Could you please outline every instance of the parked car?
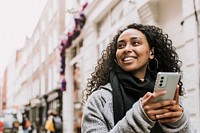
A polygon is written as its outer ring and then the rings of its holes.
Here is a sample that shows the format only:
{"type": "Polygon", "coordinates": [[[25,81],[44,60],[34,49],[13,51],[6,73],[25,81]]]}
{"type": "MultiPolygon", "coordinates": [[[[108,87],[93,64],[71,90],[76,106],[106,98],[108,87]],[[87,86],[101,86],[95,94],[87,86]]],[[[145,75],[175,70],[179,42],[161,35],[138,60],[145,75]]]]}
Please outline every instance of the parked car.
{"type": "Polygon", "coordinates": [[[0,118],[0,133],[4,132],[3,131],[3,123],[4,125],[3,121],[4,119],[1,115],[0,118]]]}
{"type": "Polygon", "coordinates": [[[3,125],[3,133],[17,133],[19,124],[14,114],[4,114],[4,118],[3,123],[4,127],[3,125]]]}

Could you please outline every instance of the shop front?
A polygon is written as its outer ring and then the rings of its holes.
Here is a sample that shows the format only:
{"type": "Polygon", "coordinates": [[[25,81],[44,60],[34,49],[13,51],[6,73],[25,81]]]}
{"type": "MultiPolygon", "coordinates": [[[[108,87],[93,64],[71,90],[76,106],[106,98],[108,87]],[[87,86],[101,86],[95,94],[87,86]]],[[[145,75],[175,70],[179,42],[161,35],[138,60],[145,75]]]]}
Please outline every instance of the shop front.
{"type": "Polygon", "coordinates": [[[25,107],[25,112],[32,123],[36,131],[37,129],[37,133],[41,133],[45,131],[44,126],[45,128],[45,123],[48,117],[48,111],[51,110],[57,111],[60,116],[62,117],[62,93],[60,89],[56,89],[46,94],[41,97],[38,97],[30,100],[29,105],[28,103],[25,107]]]}
{"type": "Polygon", "coordinates": [[[46,115],[49,115],[47,114],[49,110],[53,110],[56,111],[62,118],[62,91],[60,89],[56,89],[52,91],[46,95],[47,109],[46,115]]]}
{"type": "Polygon", "coordinates": [[[41,99],[39,98],[33,98],[35,99],[31,99],[30,102],[30,109],[28,115],[31,122],[34,128],[35,129],[36,129],[38,133],[40,133],[39,128],[40,130],[40,123],[39,125],[40,118],[39,113],[40,115],[40,110],[39,110],[41,106],[41,99]]]}

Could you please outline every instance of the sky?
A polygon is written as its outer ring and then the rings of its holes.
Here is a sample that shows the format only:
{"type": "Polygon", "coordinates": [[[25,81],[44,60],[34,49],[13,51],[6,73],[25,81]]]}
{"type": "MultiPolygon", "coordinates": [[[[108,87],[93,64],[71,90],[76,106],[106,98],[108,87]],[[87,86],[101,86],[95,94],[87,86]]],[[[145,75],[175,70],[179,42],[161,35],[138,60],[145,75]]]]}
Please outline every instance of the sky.
{"type": "Polygon", "coordinates": [[[48,0],[0,0],[0,80],[2,77],[6,67],[8,64],[10,59],[13,55],[15,50],[22,48],[24,45],[24,41],[26,36],[30,37],[39,19],[41,13],[47,1],[48,0]]]}

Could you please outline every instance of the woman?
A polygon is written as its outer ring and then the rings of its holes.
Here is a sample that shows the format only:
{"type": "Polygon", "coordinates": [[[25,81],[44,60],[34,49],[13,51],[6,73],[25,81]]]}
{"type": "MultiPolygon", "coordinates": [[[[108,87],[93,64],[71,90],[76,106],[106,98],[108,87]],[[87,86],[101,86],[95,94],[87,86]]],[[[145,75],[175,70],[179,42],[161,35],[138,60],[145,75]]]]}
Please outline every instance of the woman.
{"type": "Polygon", "coordinates": [[[155,82],[157,73],[161,71],[170,72],[177,72],[181,73],[180,67],[181,63],[171,41],[165,33],[158,27],[139,24],[133,24],[129,25],[123,30],[118,32],[102,55],[102,58],[99,60],[95,70],[92,74],[92,77],[88,81],[87,87],[84,92],[85,96],[85,100],[87,100],[84,110],[82,125],[82,132],[87,133],[96,132],[100,133],[107,132],[114,133],[118,132],[137,133],[149,133],[176,132],[187,133],[192,132],[188,116],[185,112],[179,101],[179,94],[183,94],[181,79],[179,82],[175,96],[173,100],[162,101],[157,103],[153,102],[156,98],[165,94],[165,91],[153,92],[155,82]]]}
{"type": "Polygon", "coordinates": [[[48,117],[45,123],[45,128],[47,133],[55,133],[55,129],[53,121],[54,117],[54,110],[48,110],[48,117]]]}

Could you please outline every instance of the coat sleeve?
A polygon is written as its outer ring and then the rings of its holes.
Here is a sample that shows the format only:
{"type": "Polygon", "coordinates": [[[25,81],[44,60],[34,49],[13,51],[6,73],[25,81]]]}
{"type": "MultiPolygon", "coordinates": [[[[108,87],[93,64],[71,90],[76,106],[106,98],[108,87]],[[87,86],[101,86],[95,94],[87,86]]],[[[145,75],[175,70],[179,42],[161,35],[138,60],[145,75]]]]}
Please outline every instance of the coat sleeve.
{"type": "Polygon", "coordinates": [[[160,124],[160,125],[162,128],[164,132],[167,132],[176,133],[174,132],[178,133],[176,132],[181,133],[194,133],[196,132],[192,125],[191,124],[189,117],[189,113],[186,110],[186,108],[184,108],[183,103],[183,101],[181,97],[179,98],[180,104],[184,109],[182,117],[177,121],[173,123],[160,124]]]}
{"type": "Polygon", "coordinates": [[[86,107],[85,105],[82,121],[82,133],[122,133],[126,132],[133,133],[146,133],[150,132],[150,129],[154,126],[155,122],[150,120],[145,114],[141,107],[140,100],[134,104],[130,110],[126,113],[125,117],[121,120],[114,126],[114,120],[113,115],[112,98],[110,98],[111,100],[111,101],[107,100],[106,97],[111,97],[112,97],[113,96],[111,94],[107,95],[108,94],[103,93],[104,91],[101,92],[98,90],[91,95],[87,102],[86,107]],[[109,105],[108,107],[109,103],[110,102],[110,107],[109,105]]]}

